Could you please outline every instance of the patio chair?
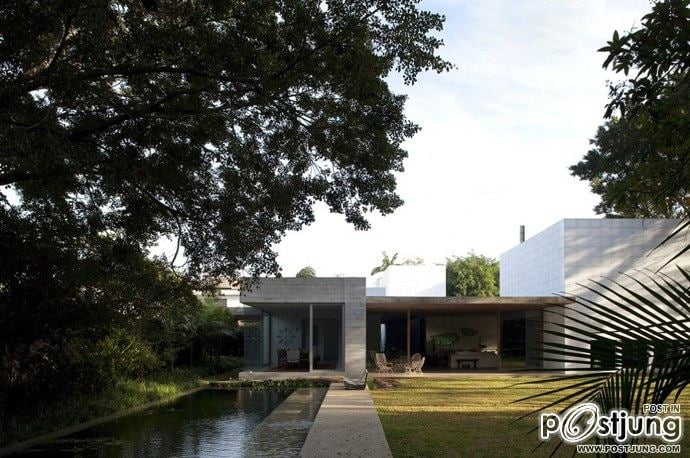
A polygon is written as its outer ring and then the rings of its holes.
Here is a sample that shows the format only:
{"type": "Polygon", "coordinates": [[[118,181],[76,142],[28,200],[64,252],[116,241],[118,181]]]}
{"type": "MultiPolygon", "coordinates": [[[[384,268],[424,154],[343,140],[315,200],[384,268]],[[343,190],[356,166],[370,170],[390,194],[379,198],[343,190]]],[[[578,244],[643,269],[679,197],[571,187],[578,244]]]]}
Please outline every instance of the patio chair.
{"type": "Polygon", "coordinates": [[[377,353],[376,356],[375,362],[379,373],[392,373],[393,371],[392,365],[388,364],[386,360],[385,354],[381,353],[377,353]]]}
{"type": "Polygon", "coordinates": [[[368,376],[368,371],[365,369],[362,373],[359,378],[355,379],[351,379],[347,377],[343,377],[343,382],[346,389],[355,389],[360,390],[365,389],[368,376]]]}
{"type": "Polygon", "coordinates": [[[422,369],[423,366],[425,362],[425,357],[421,357],[421,358],[418,362],[414,370],[414,372],[419,374],[423,374],[422,369]]]}
{"type": "Polygon", "coordinates": [[[414,353],[409,362],[403,365],[406,374],[410,374],[417,373],[417,371],[419,364],[422,358],[420,353],[414,353]]]}
{"type": "Polygon", "coordinates": [[[299,365],[300,363],[300,351],[299,349],[296,349],[292,350],[287,350],[286,360],[288,367],[292,366],[293,365],[299,365]]]}
{"type": "Polygon", "coordinates": [[[277,356],[278,360],[277,363],[277,367],[281,368],[287,366],[287,350],[285,349],[278,349],[277,352],[277,356]]]}

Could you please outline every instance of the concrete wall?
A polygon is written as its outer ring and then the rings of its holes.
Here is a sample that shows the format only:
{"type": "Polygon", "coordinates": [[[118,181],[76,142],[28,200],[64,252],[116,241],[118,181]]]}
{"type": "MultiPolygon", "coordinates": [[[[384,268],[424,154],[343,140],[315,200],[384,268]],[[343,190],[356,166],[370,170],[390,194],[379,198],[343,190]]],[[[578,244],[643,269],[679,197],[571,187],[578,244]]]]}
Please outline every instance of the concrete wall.
{"type": "Polygon", "coordinates": [[[366,329],[365,290],[366,286],[364,278],[316,278],[268,278],[260,279],[241,294],[241,302],[259,309],[263,308],[280,307],[280,304],[339,304],[343,305],[344,365],[345,373],[358,376],[365,367],[366,329]]]}
{"type": "MultiPolygon", "coordinates": [[[[583,285],[595,287],[591,280],[609,283],[604,276],[651,298],[641,287],[623,273],[635,275],[635,271],[645,269],[656,271],[688,242],[684,237],[679,237],[659,249],[655,249],[674,229],[680,221],[671,219],[564,219],[500,256],[501,270],[501,296],[546,296],[558,293],[574,295],[601,303],[605,303],[601,298],[587,289],[583,285]]],[[[546,327],[556,329],[561,324],[573,324],[574,312],[567,312],[565,318],[546,312],[545,319],[555,323],[546,327]]],[[[686,254],[662,270],[668,275],[680,279],[675,265],[690,266],[690,254],[686,254]]],[[[563,339],[566,344],[577,346],[582,345],[571,339],[563,339]]],[[[558,367],[558,363],[546,363],[544,367],[558,367]]],[[[588,320],[578,314],[579,319],[588,320]]],[[[547,336],[547,340],[555,339],[547,336]]]]}
{"type": "Polygon", "coordinates": [[[562,292],[564,288],[564,220],[555,224],[499,256],[500,268],[500,296],[548,296],[554,293],[562,292]]]}
{"type": "MultiPolygon", "coordinates": [[[[652,250],[678,225],[678,220],[670,219],[568,219],[562,220],[504,253],[500,257],[500,296],[546,296],[557,293],[580,294],[585,290],[577,284],[605,276],[626,281],[619,273],[644,268],[656,270],[674,251],[678,251],[685,242],[682,237],[658,250],[652,250]]],[[[680,265],[687,265],[690,257],[686,256],[679,260],[680,265]]]]}
{"type": "MultiPolygon", "coordinates": [[[[577,284],[586,283],[592,279],[599,279],[604,276],[627,282],[626,277],[620,275],[620,272],[630,272],[636,269],[646,269],[657,270],[675,252],[679,251],[686,241],[682,237],[657,251],[653,249],[667,237],[678,224],[678,220],[667,219],[568,219],[565,222],[564,241],[565,253],[564,266],[565,291],[569,294],[584,294],[586,290],[577,284]]],[[[688,256],[681,259],[681,263],[688,263],[688,256]]],[[[671,266],[665,270],[670,272],[676,268],[671,266]]]]}
{"type": "Polygon", "coordinates": [[[370,278],[368,284],[371,295],[431,297],[444,297],[446,294],[446,270],[445,265],[396,265],[390,267],[384,271],[370,278]]]}

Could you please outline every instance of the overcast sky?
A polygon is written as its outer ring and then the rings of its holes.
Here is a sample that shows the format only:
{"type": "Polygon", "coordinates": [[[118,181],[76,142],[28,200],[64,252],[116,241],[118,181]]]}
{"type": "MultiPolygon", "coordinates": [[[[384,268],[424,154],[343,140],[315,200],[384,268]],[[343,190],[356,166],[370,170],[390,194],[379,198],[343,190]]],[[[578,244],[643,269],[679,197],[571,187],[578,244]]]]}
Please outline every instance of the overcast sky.
{"type": "Polygon", "coordinates": [[[412,88],[390,79],[395,92],[409,94],[406,115],[422,127],[422,131],[404,145],[409,154],[404,172],[398,176],[398,192],[406,203],[391,216],[372,215],[370,231],[356,231],[339,215],[331,214],[325,206],[317,207],[315,223],[299,232],[289,233],[277,247],[284,276],[293,276],[302,266],[312,265],[319,276],[365,276],[381,259],[381,252],[400,253],[400,258],[420,256],[428,263],[445,262],[446,257],[470,252],[496,257],[518,243],[519,225],[525,224],[528,238],[562,218],[597,217],[592,210],[597,201],[587,184],[569,175],[568,166],[577,162],[589,149],[589,141],[601,121],[607,97],[606,80],[613,77],[600,67],[605,55],[595,52],[611,37],[614,30],[629,30],[652,8],[648,0],[593,1],[484,1],[439,0],[422,2],[423,8],[443,13],[447,19],[442,36],[446,44],[440,53],[459,67],[448,74],[423,74],[412,88]]]}

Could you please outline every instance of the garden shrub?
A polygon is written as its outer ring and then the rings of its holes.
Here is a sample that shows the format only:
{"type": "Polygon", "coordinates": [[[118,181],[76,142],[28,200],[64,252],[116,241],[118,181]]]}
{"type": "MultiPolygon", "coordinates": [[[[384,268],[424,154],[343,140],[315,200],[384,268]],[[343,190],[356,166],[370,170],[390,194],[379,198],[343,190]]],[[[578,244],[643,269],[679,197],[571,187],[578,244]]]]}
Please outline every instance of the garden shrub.
{"type": "Polygon", "coordinates": [[[205,370],[211,375],[220,374],[230,372],[245,365],[245,362],[243,358],[222,355],[216,358],[209,358],[204,365],[205,370]]]}
{"type": "Polygon", "coordinates": [[[93,361],[100,375],[105,379],[114,380],[120,377],[140,377],[149,373],[160,366],[160,360],[148,342],[123,330],[117,330],[97,343],[92,353],[93,361]]]}

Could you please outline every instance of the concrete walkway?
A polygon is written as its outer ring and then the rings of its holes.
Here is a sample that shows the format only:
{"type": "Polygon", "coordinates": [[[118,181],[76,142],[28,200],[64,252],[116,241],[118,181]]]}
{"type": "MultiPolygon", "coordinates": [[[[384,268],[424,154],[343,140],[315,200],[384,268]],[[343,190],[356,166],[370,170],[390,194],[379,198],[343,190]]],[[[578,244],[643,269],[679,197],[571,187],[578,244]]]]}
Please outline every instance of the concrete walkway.
{"type": "Polygon", "coordinates": [[[345,390],[342,383],[333,383],[325,397],[312,427],[300,452],[300,456],[307,458],[312,457],[336,456],[359,457],[392,457],[391,452],[372,399],[368,390],[345,390]]]}

